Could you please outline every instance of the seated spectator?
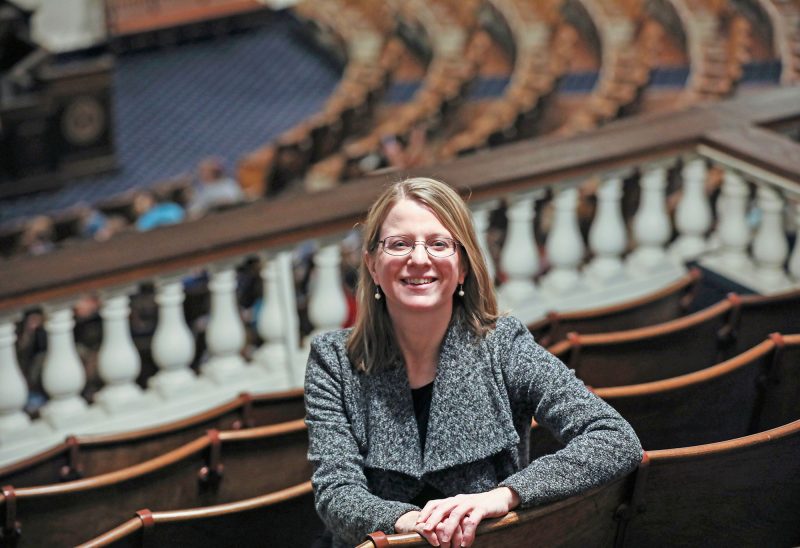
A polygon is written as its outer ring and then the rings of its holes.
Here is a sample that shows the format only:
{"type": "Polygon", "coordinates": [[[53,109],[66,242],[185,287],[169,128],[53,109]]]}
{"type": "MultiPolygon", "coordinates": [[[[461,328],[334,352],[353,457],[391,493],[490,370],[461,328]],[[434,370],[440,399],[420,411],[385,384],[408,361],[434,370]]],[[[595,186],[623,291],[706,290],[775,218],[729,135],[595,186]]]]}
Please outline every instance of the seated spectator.
{"type": "Polygon", "coordinates": [[[209,158],[202,161],[198,166],[198,180],[199,184],[194,187],[192,196],[187,205],[187,211],[190,218],[196,218],[215,208],[242,203],[245,199],[245,195],[237,181],[225,175],[221,160],[215,158],[209,158]]]}
{"type": "Polygon", "coordinates": [[[160,226],[175,224],[182,222],[186,215],[184,209],[176,203],[172,202],[157,202],[153,194],[148,191],[140,191],[134,199],[133,206],[136,217],[136,228],[140,231],[147,231],[160,226]]]}
{"type": "Polygon", "coordinates": [[[51,218],[45,215],[41,215],[33,218],[28,222],[20,241],[23,252],[32,255],[39,255],[50,252],[55,248],[54,237],[54,226],[51,218]]]}

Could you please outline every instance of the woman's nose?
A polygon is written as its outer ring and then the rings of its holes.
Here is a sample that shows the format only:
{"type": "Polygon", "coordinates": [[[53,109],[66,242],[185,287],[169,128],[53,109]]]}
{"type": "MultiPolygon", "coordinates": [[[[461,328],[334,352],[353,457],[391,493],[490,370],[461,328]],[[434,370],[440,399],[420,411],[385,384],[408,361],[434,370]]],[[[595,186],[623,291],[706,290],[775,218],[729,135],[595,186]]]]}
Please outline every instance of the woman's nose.
{"type": "Polygon", "coordinates": [[[425,247],[424,243],[416,242],[409,256],[409,260],[414,263],[425,263],[429,262],[429,256],[425,247]]]}

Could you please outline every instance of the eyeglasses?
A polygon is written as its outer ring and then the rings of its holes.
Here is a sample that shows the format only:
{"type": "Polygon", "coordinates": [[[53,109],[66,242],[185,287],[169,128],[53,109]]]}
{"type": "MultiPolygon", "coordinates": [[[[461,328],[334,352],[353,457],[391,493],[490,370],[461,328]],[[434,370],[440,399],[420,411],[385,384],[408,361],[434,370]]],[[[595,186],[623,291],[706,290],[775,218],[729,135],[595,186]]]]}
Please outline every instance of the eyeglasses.
{"type": "Polygon", "coordinates": [[[379,241],[383,246],[383,251],[388,254],[394,256],[404,256],[410,254],[418,244],[422,244],[429,255],[434,258],[443,258],[451,256],[455,253],[459,243],[452,239],[448,238],[433,238],[423,241],[415,241],[409,238],[398,236],[389,236],[384,239],[379,241]]]}

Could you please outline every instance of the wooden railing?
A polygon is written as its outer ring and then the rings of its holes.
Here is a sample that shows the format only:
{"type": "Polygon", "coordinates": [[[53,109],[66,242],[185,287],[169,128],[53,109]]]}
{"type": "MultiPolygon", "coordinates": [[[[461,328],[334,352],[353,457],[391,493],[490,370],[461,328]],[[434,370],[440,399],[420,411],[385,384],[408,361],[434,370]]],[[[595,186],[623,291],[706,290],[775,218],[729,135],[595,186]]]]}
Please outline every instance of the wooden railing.
{"type": "Polygon", "coordinates": [[[551,138],[517,143],[428,168],[359,179],[320,193],[261,201],[198,220],[145,233],[131,233],[103,243],[86,243],[37,257],[12,259],[0,264],[0,466],[62,440],[66,434],[122,431],[161,423],[210,408],[244,391],[267,392],[302,385],[306,349],[300,340],[290,255],[295,245],[310,239],[316,240],[315,277],[308,294],[308,315],[316,332],[340,327],[348,312],[342,291],[340,239],[358,222],[386,183],[406,175],[437,176],[467,197],[492,271],[503,281],[498,290],[502,306],[529,323],[551,310],[572,310],[624,301],[662,288],[685,273],[684,260],[694,260],[760,293],[796,287],[800,281],[800,246],[790,247],[789,236],[800,222],[800,145],[790,139],[800,125],[800,88],[783,88],[713,105],[667,114],[631,118],[573,138],[551,138]],[[41,381],[49,399],[33,422],[22,410],[29,393],[14,351],[16,321],[31,307],[43,307],[48,345],[41,381]],[[104,385],[91,404],[81,397],[86,375],[75,348],[73,303],[87,293],[99,298],[104,337],[98,354],[98,371],[104,385]],[[129,297],[141,282],[154,282],[159,318],[148,349],[158,370],[143,390],[135,383],[142,365],[128,325],[129,297]],[[264,344],[244,359],[245,331],[236,300],[236,265],[253,256],[260,258],[265,300],[256,324],[264,344]],[[189,367],[195,357],[195,341],[184,319],[182,277],[203,268],[209,275],[210,309],[205,338],[208,356],[198,375],[189,367]],[[490,244],[488,215],[502,198],[507,204],[508,225],[502,251],[490,244]],[[709,164],[725,174],[715,209],[705,189],[709,164]],[[622,179],[628,179],[639,195],[635,216],[625,207],[622,179]],[[596,196],[596,214],[578,214],[579,191],[596,196]],[[679,170],[673,178],[680,193],[668,195],[666,184],[670,170],[679,170]],[[591,224],[585,242],[581,224],[591,224]],[[785,208],[795,223],[785,222],[785,208]],[[541,255],[536,241],[545,241],[541,255]]]}

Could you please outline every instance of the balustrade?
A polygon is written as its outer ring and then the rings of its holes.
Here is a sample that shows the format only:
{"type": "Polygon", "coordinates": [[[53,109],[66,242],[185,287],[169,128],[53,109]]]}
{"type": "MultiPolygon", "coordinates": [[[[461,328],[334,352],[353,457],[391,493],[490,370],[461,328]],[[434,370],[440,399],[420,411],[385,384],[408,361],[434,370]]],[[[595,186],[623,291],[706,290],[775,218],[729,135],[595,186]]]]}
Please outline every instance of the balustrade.
{"type": "MultiPolygon", "coordinates": [[[[279,204],[286,219],[274,220],[257,209],[236,211],[240,241],[224,241],[225,231],[203,232],[208,249],[223,250],[217,254],[195,249],[159,270],[161,257],[137,264],[137,277],[117,277],[88,288],[100,296],[103,337],[98,356],[99,375],[104,385],[90,403],[82,397],[87,376],[76,348],[72,304],[86,289],[77,289],[71,299],[53,286],[36,286],[44,302],[24,301],[7,295],[0,323],[0,466],[71,434],[140,428],[194,414],[233,397],[242,391],[267,392],[302,386],[308,339],[302,341],[296,291],[290,250],[304,237],[317,238],[306,308],[313,334],[340,327],[349,314],[341,274],[340,237],[378,192],[365,183],[356,189],[364,196],[357,208],[335,190],[305,198],[301,206],[289,200],[279,204]],[[24,379],[26,363],[18,364],[14,350],[15,324],[26,307],[34,304],[44,307],[47,348],[41,382],[49,399],[34,421],[23,412],[29,395],[24,379]],[[154,282],[158,319],[147,349],[140,357],[143,342],[137,334],[138,351],[129,328],[130,296],[136,283],[154,282]],[[263,303],[251,326],[244,323],[237,294],[237,266],[254,255],[260,256],[263,303]],[[187,269],[201,267],[196,257],[206,257],[210,303],[207,321],[192,321],[193,333],[184,314],[184,280],[187,269]],[[304,228],[302,215],[318,215],[309,200],[346,209],[345,215],[315,218],[313,229],[304,228]],[[141,372],[149,370],[151,357],[158,371],[142,383],[141,372]],[[197,356],[197,342],[205,341],[206,355],[197,356]],[[200,375],[191,367],[199,361],[200,375]]],[[[744,163],[726,162],[690,142],[656,158],[650,153],[604,163],[609,148],[596,154],[598,160],[584,160],[592,169],[565,169],[561,178],[553,175],[563,166],[545,154],[510,166],[512,172],[493,186],[469,180],[469,173],[494,152],[452,162],[477,162],[451,178],[462,192],[476,184],[473,211],[479,244],[487,259],[491,213],[502,199],[506,202],[507,229],[498,265],[489,260],[490,273],[498,272],[500,306],[530,323],[552,310],[568,311],[626,301],[663,288],[686,271],[682,261],[692,260],[762,294],[800,286],[800,246],[791,243],[800,221],[800,189],[765,176],[765,161],[750,172],[744,163]],[[625,217],[623,179],[638,172],[638,208],[631,219],[625,217]],[[706,193],[709,164],[724,170],[721,194],[714,209],[706,193]],[[666,184],[672,169],[677,169],[679,198],[672,218],[666,184]],[[552,223],[536,223],[537,204],[551,195],[552,223]],[[548,178],[525,175],[528,162],[548,178]],[[597,208],[579,207],[579,198],[590,202],[594,191],[597,208]],[[718,245],[713,247],[708,236],[714,229],[718,245]],[[580,226],[589,226],[586,242],[580,226]]],[[[595,154],[592,146],[580,146],[570,150],[579,155],[595,154]]],[[[136,237],[161,237],[157,232],[136,237]]],[[[100,260],[108,246],[98,249],[100,260]]],[[[481,165],[484,174],[494,170],[481,165]]],[[[444,165],[442,178],[449,180],[444,165]]],[[[198,223],[191,230],[203,231],[198,223]]]]}

